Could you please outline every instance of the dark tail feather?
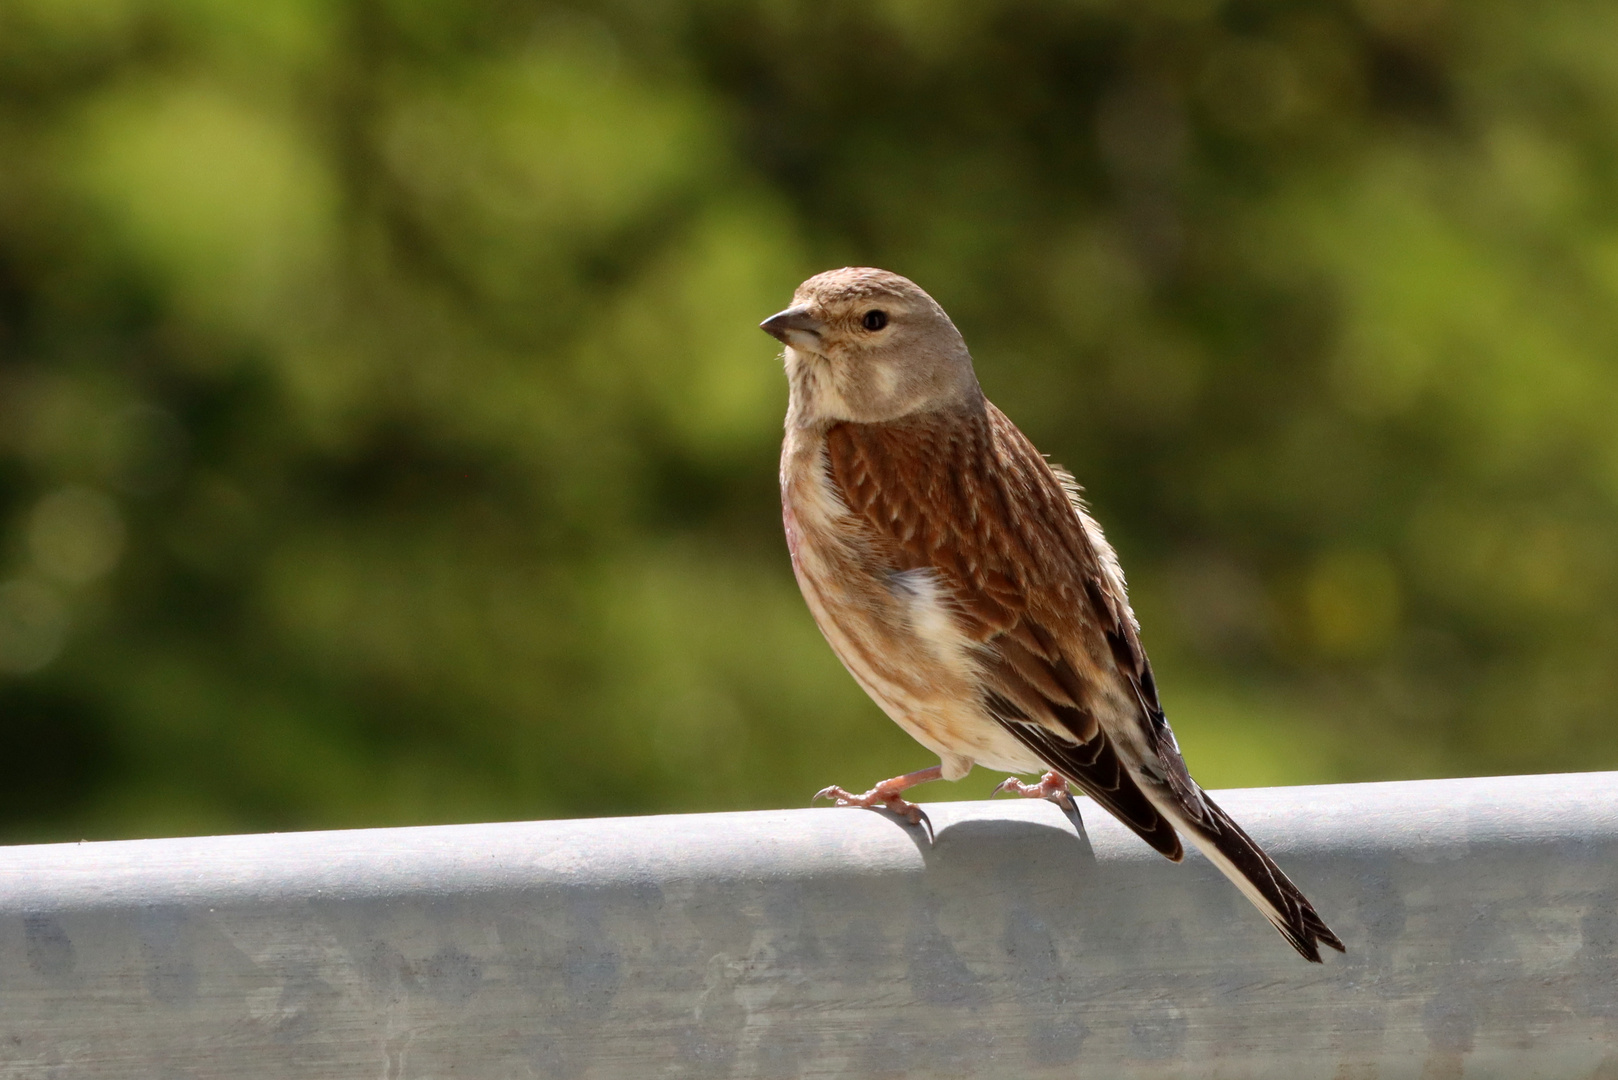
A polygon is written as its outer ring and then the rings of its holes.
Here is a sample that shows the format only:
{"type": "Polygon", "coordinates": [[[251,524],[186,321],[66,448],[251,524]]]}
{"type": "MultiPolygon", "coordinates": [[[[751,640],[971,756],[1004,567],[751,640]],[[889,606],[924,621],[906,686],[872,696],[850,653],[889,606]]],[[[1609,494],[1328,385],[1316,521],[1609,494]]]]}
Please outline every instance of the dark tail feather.
{"type": "Polygon", "coordinates": [[[988,706],[1006,730],[1067,779],[1172,862],[1183,859],[1183,850],[1173,823],[1135,781],[1128,768],[1123,765],[1104,731],[1097,731],[1087,742],[1077,743],[1064,739],[1044,726],[1026,720],[1026,714],[1006,698],[992,691],[988,696],[988,706]]]}
{"type": "Polygon", "coordinates": [[[1208,813],[1200,822],[1183,813],[1175,815],[1188,837],[1255,905],[1290,944],[1308,961],[1321,963],[1319,943],[1341,952],[1346,951],[1343,943],[1327,926],[1304,895],[1265,852],[1222,809],[1203,793],[1200,800],[1208,813]]]}

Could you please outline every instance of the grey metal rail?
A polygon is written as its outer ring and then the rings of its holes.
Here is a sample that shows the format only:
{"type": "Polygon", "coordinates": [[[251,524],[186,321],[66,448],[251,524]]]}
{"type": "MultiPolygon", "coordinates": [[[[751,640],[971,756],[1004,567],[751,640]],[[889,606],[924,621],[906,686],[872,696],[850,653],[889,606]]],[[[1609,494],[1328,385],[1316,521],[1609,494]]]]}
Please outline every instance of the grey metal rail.
{"type": "Polygon", "coordinates": [[[1618,773],[1232,791],[1219,798],[1297,880],[1350,948],[1321,967],[1303,963],[1218,873],[1195,853],[1175,867],[1084,801],[1082,830],[1047,802],[932,804],[936,841],[877,812],[830,809],[0,848],[0,1078],[425,1077],[1283,1077],[1287,1080],[1618,1077],[1618,773]]]}

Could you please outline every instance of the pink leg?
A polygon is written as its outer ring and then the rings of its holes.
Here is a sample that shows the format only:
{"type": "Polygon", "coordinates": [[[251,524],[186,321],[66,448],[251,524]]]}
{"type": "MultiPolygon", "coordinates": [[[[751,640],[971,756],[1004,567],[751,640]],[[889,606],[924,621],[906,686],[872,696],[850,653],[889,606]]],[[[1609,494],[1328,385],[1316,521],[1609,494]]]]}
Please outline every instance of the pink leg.
{"type": "Polygon", "coordinates": [[[921,807],[902,798],[901,793],[918,784],[942,779],[942,764],[883,781],[864,794],[854,795],[839,786],[830,786],[815,794],[814,799],[834,799],[837,806],[851,806],[867,808],[884,808],[907,819],[912,824],[920,824],[926,817],[921,807]]]}
{"type": "Polygon", "coordinates": [[[1026,798],[1045,798],[1054,802],[1065,810],[1071,810],[1073,806],[1067,782],[1053,771],[1045,773],[1040,783],[1033,785],[1026,785],[1015,777],[1009,777],[994,789],[993,794],[1008,790],[1026,798]]]}

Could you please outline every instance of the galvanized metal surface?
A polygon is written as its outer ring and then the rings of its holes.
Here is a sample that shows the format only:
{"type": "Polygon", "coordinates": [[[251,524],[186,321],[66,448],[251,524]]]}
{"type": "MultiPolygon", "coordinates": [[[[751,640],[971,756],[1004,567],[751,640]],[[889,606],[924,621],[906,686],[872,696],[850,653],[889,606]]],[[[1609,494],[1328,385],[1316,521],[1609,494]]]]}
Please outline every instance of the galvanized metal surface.
{"type": "Polygon", "coordinates": [[[1166,862],[1085,801],[1082,833],[1051,804],[1028,801],[934,805],[935,843],[881,814],[839,809],[0,848],[0,1078],[355,1077],[1277,1077],[1321,1080],[1618,1077],[1618,773],[1228,792],[1221,800],[1296,878],[1351,949],[1320,967],[1304,964],[1210,866],[1193,853],[1181,867],[1166,862]]]}

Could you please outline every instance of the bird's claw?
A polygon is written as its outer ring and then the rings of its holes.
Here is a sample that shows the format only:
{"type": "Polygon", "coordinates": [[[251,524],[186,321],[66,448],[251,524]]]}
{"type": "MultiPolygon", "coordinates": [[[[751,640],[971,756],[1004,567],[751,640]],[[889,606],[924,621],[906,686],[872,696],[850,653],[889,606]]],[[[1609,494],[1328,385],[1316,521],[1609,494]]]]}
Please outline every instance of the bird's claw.
{"type": "Polygon", "coordinates": [[[930,834],[932,830],[930,819],[919,805],[908,801],[893,791],[884,791],[882,784],[862,794],[854,794],[839,786],[833,785],[820,790],[814,797],[815,801],[826,799],[834,801],[836,806],[885,810],[903,818],[912,826],[924,826],[930,834]]]}
{"type": "Polygon", "coordinates": [[[1029,785],[1014,776],[1008,778],[994,788],[991,795],[1006,791],[1010,791],[1024,798],[1041,798],[1050,800],[1065,810],[1072,811],[1073,804],[1067,781],[1054,772],[1046,772],[1038,784],[1029,785]]]}

